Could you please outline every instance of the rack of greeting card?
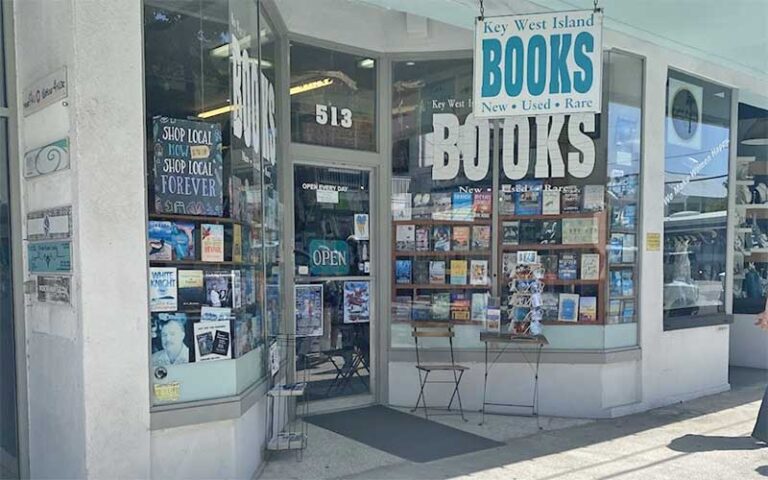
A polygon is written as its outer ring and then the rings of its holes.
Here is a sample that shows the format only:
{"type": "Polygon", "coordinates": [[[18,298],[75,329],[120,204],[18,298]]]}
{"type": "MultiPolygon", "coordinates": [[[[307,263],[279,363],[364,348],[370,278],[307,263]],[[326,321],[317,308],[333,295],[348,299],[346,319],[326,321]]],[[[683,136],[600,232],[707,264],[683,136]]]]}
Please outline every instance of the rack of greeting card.
{"type": "Polygon", "coordinates": [[[492,198],[491,192],[457,192],[409,193],[393,195],[393,223],[392,256],[393,272],[392,285],[394,322],[426,320],[473,324],[484,323],[488,295],[491,288],[489,267],[491,258],[492,198]]]}
{"type": "Polygon", "coordinates": [[[552,185],[539,180],[528,180],[502,186],[498,220],[499,278],[499,293],[502,299],[503,321],[515,323],[520,310],[512,307],[516,301],[515,282],[511,282],[523,257],[521,253],[534,252],[541,274],[541,323],[546,324],[561,324],[566,325],[603,323],[606,285],[606,227],[604,206],[605,189],[603,185],[552,185]]]}

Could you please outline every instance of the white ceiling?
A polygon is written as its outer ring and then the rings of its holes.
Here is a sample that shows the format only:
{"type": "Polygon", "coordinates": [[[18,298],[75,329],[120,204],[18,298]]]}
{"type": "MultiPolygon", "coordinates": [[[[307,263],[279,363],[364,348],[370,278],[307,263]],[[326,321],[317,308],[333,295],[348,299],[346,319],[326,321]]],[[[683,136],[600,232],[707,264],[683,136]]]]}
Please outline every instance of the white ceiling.
{"type": "MultiPolygon", "coordinates": [[[[599,4],[604,10],[606,28],[621,32],[746,72],[763,77],[768,76],[768,0],[600,0],[599,4]]],[[[464,28],[472,28],[473,18],[479,14],[479,0],[351,0],[390,9],[411,13],[464,28]]],[[[593,8],[593,0],[484,0],[486,15],[496,15],[554,10],[567,10],[593,8]]]]}

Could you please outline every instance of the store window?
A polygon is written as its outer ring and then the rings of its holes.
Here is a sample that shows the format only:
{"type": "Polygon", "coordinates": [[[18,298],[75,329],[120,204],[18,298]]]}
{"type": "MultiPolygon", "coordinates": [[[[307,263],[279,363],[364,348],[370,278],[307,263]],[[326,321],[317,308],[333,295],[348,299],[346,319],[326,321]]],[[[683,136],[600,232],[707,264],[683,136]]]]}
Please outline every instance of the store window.
{"type": "Polygon", "coordinates": [[[150,325],[152,405],[161,405],[234,396],[266,378],[266,318],[272,324],[279,323],[280,297],[279,251],[280,207],[278,191],[274,35],[267,24],[260,35],[258,4],[251,0],[182,1],[170,3],[145,0],[145,71],[148,154],[147,173],[149,215],[148,238],[150,325]],[[265,40],[265,58],[261,57],[259,38],[265,40]]]}
{"type": "Polygon", "coordinates": [[[291,67],[291,129],[293,142],[332,147],[371,151],[376,151],[376,84],[377,60],[371,57],[349,54],[293,42],[290,49],[291,67]]]}
{"type": "Polygon", "coordinates": [[[408,321],[451,321],[457,325],[457,346],[481,348],[479,333],[484,330],[523,331],[530,320],[531,305],[518,299],[512,283],[524,255],[532,258],[542,273],[535,287],[543,303],[543,331],[553,348],[605,348],[637,344],[636,312],[637,251],[643,62],[640,58],[613,51],[605,54],[604,114],[559,116],[515,117],[492,124],[474,119],[471,113],[472,59],[394,62],[393,67],[392,141],[393,299],[392,347],[413,347],[408,321]],[[501,322],[487,319],[487,306],[500,303],[501,322]]]}
{"type": "Polygon", "coordinates": [[[738,105],[737,156],[735,187],[735,208],[733,294],[733,312],[739,314],[758,314],[764,311],[768,286],[768,110],[744,103],[738,105]]]}
{"type": "Polygon", "coordinates": [[[678,72],[669,70],[667,86],[664,213],[664,330],[722,323],[726,321],[724,296],[726,276],[728,194],[731,106],[731,89],[678,72]]]}

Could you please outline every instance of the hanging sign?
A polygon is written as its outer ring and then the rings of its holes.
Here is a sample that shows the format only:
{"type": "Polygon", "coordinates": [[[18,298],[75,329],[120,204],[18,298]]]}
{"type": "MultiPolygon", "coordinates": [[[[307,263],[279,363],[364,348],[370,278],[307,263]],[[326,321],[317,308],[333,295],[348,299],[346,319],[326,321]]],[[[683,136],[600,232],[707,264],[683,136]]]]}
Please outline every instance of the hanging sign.
{"type": "Polygon", "coordinates": [[[475,25],[474,72],[474,92],[473,111],[476,118],[496,118],[523,115],[586,113],[599,113],[601,105],[602,48],[602,11],[580,11],[556,12],[528,15],[517,15],[477,18],[475,25]]]}
{"type": "Polygon", "coordinates": [[[309,244],[310,256],[310,274],[313,276],[332,276],[347,275],[349,271],[350,254],[348,245],[345,241],[337,240],[311,240],[309,244]]]}

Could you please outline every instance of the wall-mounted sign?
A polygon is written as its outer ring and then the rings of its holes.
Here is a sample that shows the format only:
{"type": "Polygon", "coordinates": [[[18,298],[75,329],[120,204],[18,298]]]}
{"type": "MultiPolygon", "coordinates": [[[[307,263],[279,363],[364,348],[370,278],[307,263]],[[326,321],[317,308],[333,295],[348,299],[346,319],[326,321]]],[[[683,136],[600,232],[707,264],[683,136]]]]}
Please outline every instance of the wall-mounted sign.
{"type": "Polygon", "coordinates": [[[71,304],[71,278],[67,276],[41,276],[37,276],[37,301],[46,303],[71,304]]]}
{"type": "Polygon", "coordinates": [[[660,233],[656,232],[650,232],[646,234],[646,251],[660,251],[661,241],[661,237],[660,233]]]}
{"type": "Polygon", "coordinates": [[[311,240],[309,244],[310,254],[310,274],[313,276],[336,276],[347,275],[350,270],[349,264],[350,258],[349,247],[345,241],[337,240],[311,240]]]}
{"type": "Polygon", "coordinates": [[[477,118],[496,118],[521,115],[562,114],[592,112],[600,112],[601,102],[602,51],[602,12],[587,10],[526,15],[517,15],[477,18],[475,25],[473,112],[477,118]]]}
{"type": "Polygon", "coordinates": [[[65,207],[31,212],[27,214],[27,240],[31,241],[61,239],[71,238],[72,228],[71,205],[65,207]]]}
{"type": "Polygon", "coordinates": [[[71,272],[71,243],[68,241],[57,241],[53,242],[32,242],[27,244],[28,262],[28,267],[29,273],[66,273],[71,272]]]}
{"type": "Polygon", "coordinates": [[[24,116],[27,116],[44,108],[68,96],[68,90],[67,67],[62,68],[33,83],[24,89],[22,98],[24,116]]]}
{"type": "Polygon", "coordinates": [[[49,144],[26,152],[24,156],[24,174],[25,178],[29,178],[47,174],[66,169],[70,167],[70,158],[69,139],[65,138],[49,144]]]}
{"type": "Polygon", "coordinates": [[[154,394],[157,401],[162,402],[174,402],[179,400],[181,395],[181,384],[178,382],[172,382],[174,383],[162,384],[157,384],[153,385],[154,394]]]}
{"type": "Polygon", "coordinates": [[[701,149],[702,123],[703,87],[691,84],[671,77],[668,81],[667,129],[668,134],[667,141],[672,144],[695,149],[701,149]]]}

